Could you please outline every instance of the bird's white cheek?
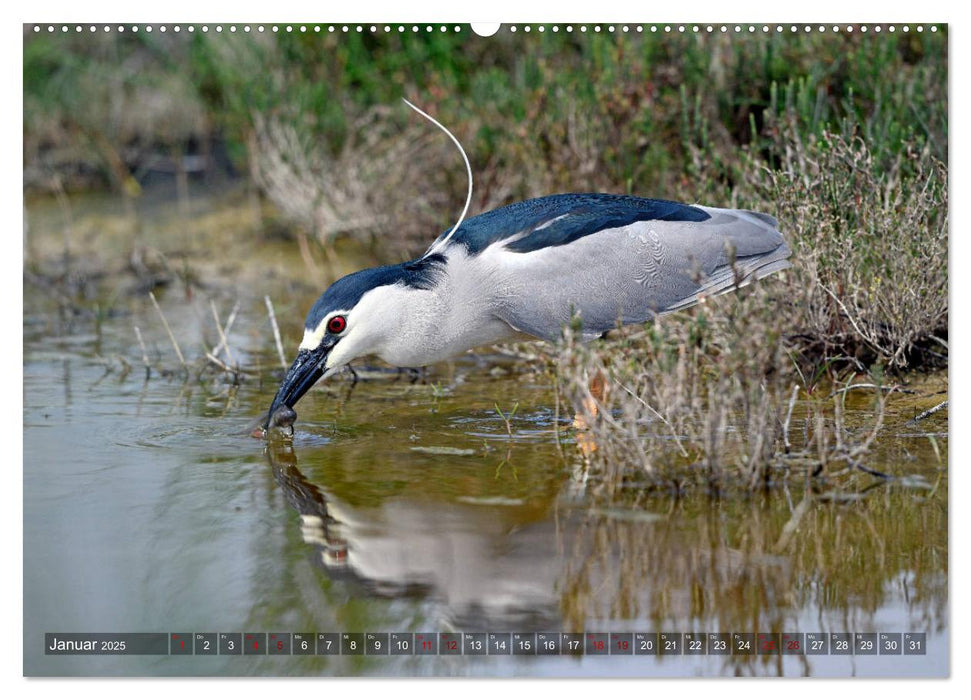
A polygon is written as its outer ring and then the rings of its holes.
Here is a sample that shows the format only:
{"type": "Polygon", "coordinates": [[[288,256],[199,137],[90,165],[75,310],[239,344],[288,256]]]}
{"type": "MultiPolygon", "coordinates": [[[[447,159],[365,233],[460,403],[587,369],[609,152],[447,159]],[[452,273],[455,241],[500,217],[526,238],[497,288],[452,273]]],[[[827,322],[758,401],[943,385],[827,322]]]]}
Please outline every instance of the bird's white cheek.
{"type": "Polygon", "coordinates": [[[306,329],[302,340],[298,348],[300,350],[313,350],[317,348],[323,339],[324,333],[323,323],[316,329],[306,329]]]}
{"type": "Polygon", "coordinates": [[[327,357],[326,364],[326,369],[338,368],[363,355],[368,354],[369,351],[364,347],[365,343],[364,338],[358,329],[352,329],[343,337],[339,340],[327,357]]]}

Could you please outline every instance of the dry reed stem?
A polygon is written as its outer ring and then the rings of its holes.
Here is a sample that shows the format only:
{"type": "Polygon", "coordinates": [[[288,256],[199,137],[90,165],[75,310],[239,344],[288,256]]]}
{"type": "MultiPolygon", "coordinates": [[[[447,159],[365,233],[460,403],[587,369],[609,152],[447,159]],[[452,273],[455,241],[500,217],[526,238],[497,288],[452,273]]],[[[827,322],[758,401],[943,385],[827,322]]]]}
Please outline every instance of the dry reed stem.
{"type": "Polygon", "coordinates": [[[666,418],[643,399],[621,382],[617,381],[616,383],[633,398],[650,411],[654,415],[662,421],[671,429],[671,434],[675,441],[682,455],[687,458],[688,454],[683,445],[681,439],[674,427],[666,418]]]}
{"type": "Polygon", "coordinates": [[[150,363],[148,359],[147,350],[141,334],[140,330],[137,326],[133,326],[135,334],[141,349],[142,353],[142,359],[145,366],[147,370],[150,369],[150,363]]]}
{"type": "Polygon", "coordinates": [[[789,402],[786,416],[783,427],[783,438],[785,451],[789,452],[791,445],[789,438],[789,428],[792,415],[799,392],[799,386],[794,384],[789,402]]]}
{"type": "Polygon", "coordinates": [[[185,369],[186,365],[185,358],[171,329],[157,301],[153,292],[149,292],[150,298],[160,318],[173,346],[181,364],[185,369]]]}
{"type": "MultiPolygon", "coordinates": [[[[219,347],[223,347],[226,353],[227,359],[231,365],[237,365],[237,364],[232,354],[226,335],[223,330],[214,301],[210,300],[210,306],[217,330],[221,339],[219,347]]],[[[212,355],[218,355],[218,350],[213,349],[212,355]]]]}
{"type": "Polygon", "coordinates": [[[205,355],[206,359],[221,369],[225,371],[233,374],[238,375],[239,371],[238,369],[234,369],[226,364],[215,356],[210,352],[206,352],[205,355]]]}
{"type": "Polygon", "coordinates": [[[284,352],[280,333],[275,314],[273,305],[269,295],[265,295],[264,298],[272,328],[279,357],[282,368],[286,369],[288,367],[284,352]]]}
{"type": "MultiPolygon", "coordinates": [[[[238,300],[234,305],[234,306],[228,318],[224,328],[224,335],[228,337],[237,316],[240,306],[238,300]]],[[[221,341],[212,351],[214,355],[218,356],[223,347],[223,341],[221,341]]]]}

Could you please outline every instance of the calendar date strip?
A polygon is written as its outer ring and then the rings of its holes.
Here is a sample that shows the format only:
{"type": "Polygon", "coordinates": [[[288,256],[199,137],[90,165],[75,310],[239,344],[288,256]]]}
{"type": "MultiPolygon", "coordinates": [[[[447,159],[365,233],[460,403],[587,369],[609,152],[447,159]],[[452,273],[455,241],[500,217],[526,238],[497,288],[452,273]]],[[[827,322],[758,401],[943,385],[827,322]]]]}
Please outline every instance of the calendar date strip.
{"type": "Polygon", "coordinates": [[[250,656],[254,655],[367,656],[576,656],[807,655],[926,655],[926,632],[806,633],[688,633],[656,632],[519,633],[509,632],[454,633],[390,633],[269,633],[265,632],[237,633],[45,633],[46,655],[141,655],[250,656]]]}

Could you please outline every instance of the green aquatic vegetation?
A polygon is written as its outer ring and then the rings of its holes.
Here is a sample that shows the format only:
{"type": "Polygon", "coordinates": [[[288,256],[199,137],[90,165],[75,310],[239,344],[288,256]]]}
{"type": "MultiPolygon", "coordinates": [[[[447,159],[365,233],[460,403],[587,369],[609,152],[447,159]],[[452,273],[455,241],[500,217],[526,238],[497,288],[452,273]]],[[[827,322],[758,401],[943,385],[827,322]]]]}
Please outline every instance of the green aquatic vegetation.
{"type": "Polygon", "coordinates": [[[513,438],[511,419],[515,416],[519,406],[518,400],[508,412],[503,412],[497,402],[494,406],[495,412],[504,423],[507,435],[510,440],[513,438]]]}

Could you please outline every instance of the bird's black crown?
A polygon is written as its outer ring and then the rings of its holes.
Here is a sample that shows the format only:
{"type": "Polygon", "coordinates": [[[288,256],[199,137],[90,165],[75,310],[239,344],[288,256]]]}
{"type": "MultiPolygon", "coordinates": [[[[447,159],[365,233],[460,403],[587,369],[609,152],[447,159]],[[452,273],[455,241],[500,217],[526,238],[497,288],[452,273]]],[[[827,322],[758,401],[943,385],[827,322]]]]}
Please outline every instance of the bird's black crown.
{"type": "Polygon", "coordinates": [[[401,284],[417,289],[431,289],[440,275],[446,258],[438,253],[404,263],[362,270],[343,277],[332,284],[315,303],[308,314],[305,324],[306,329],[316,329],[329,314],[336,310],[348,310],[354,308],[366,292],[382,286],[401,284]]]}

